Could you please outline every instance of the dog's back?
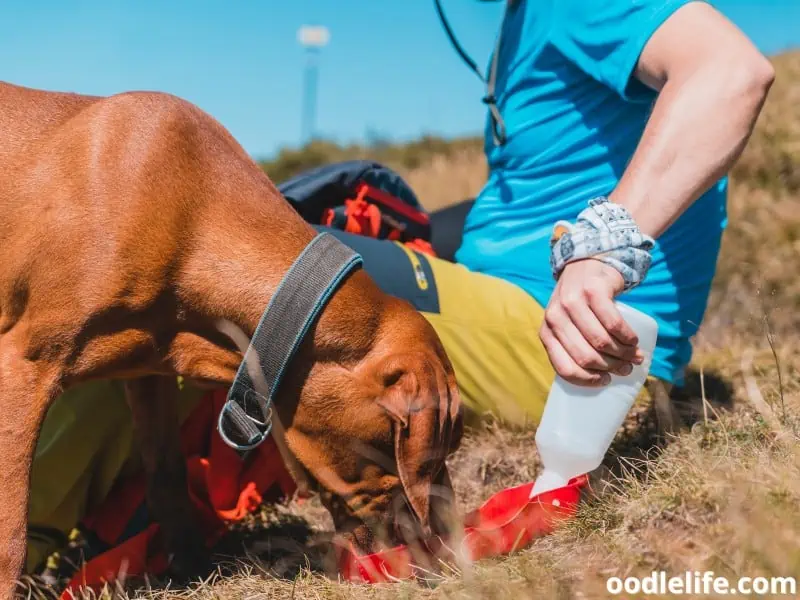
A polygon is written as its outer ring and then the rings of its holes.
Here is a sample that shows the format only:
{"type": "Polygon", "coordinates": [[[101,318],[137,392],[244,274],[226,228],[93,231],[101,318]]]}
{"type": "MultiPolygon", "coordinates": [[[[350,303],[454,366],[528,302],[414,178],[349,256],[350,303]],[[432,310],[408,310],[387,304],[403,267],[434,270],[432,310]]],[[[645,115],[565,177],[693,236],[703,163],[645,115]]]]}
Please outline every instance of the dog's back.
{"type": "Polygon", "coordinates": [[[0,147],[0,164],[4,168],[17,160],[28,147],[35,149],[36,140],[41,138],[48,130],[57,127],[76,113],[101,98],[91,96],[38,90],[0,82],[0,129],[3,135],[3,143],[0,147]]]}
{"type": "Polygon", "coordinates": [[[82,338],[95,338],[98,331],[122,330],[120,340],[92,354],[113,361],[115,356],[158,346],[154,322],[157,314],[175,315],[171,270],[181,261],[183,249],[194,239],[193,223],[206,199],[232,195],[215,193],[247,170],[240,164],[250,159],[218,124],[187,102],[165,94],[144,92],[127,93],[105,98],[45,92],[4,84],[0,85],[0,128],[5,142],[0,147],[0,249],[0,352],[11,343],[29,355],[51,354],[60,362],[85,350],[80,347],[82,338]],[[52,343],[61,337],[71,349],[52,343]],[[149,325],[138,328],[130,319],[149,325]]]}
{"type": "Polygon", "coordinates": [[[93,97],[36,90],[0,82],[0,134],[3,140],[0,149],[0,207],[3,217],[0,221],[0,246],[3,250],[3,260],[0,264],[0,273],[7,272],[15,257],[12,247],[17,245],[21,237],[36,236],[39,225],[48,216],[41,211],[51,202],[42,194],[37,194],[36,189],[46,191],[48,175],[47,152],[52,149],[51,134],[73,116],[97,100],[93,97]]]}
{"type": "MultiPolygon", "coordinates": [[[[147,228],[133,226],[122,214],[125,202],[135,202],[137,197],[127,189],[119,161],[109,155],[130,146],[117,143],[124,132],[119,113],[105,108],[113,100],[79,95],[45,92],[4,84],[0,88],[0,128],[5,143],[0,147],[0,213],[4,214],[0,224],[0,352],[12,345],[30,355],[70,351],[53,344],[54,339],[72,340],[96,311],[113,307],[131,281],[130,264],[140,262],[137,253],[144,249],[142,234],[147,228]],[[49,347],[38,347],[38,340],[46,340],[49,347]],[[129,260],[124,268],[119,262],[127,255],[129,260]]],[[[128,167],[135,171],[140,158],[128,162],[128,167]]],[[[153,210],[146,210],[147,217],[153,219],[153,210]]]]}

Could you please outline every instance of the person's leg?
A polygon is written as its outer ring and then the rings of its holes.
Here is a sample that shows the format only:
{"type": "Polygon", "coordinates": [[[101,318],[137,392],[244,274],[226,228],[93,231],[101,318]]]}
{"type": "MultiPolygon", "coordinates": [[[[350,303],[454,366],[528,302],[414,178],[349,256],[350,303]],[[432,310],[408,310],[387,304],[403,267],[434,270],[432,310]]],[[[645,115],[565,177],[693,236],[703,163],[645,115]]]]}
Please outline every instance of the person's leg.
{"type": "Polygon", "coordinates": [[[362,255],[366,270],[385,292],[409,301],[435,328],[455,369],[463,401],[472,417],[489,413],[509,424],[520,425],[539,421],[554,373],[538,335],[543,315],[543,308],[526,292],[505,280],[470,271],[463,266],[415,252],[396,243],[348,234],[320,227],[319,230],[329,231],[362,255]]]}
{"type": "Polygon", "coordinates": [[[520,288],[502,279],[470,271],[465,266],[434,259],[428,259],[438,288],[440,310],[436,313],[423,313],[438,333],[454,366],[465,405],[477,416],[488,413],[510,425],[538,424],[554,377],[554,372],[538,334],[544,314],[543,308],[529,295],[520,288]]]}
{"type": "Polygon", "coordinates": [[[672,384],[651,376],[646,383],[646,390],[648,395],[648,399],[653,405],[657,421],[658,430],[660,434],[673,434],[679,429],[682,423],[680,415],[671,396],[673,388],[672,384]]]}

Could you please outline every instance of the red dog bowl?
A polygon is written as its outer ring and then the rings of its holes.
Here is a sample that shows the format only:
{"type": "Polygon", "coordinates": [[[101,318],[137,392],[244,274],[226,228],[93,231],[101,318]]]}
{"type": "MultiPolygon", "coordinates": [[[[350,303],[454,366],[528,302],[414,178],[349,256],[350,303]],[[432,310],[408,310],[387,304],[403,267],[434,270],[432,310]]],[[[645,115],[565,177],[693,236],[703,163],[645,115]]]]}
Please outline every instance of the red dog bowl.
{"type": "Polygon", "coordinates": [[[353,547],[340,549],[338,560],[339,570],[344,579],[356,582],[379,583],[424,576],[436,571],[439,564],[461,560],[472,561],[511,553],[528,545],[536,539],[552,532],[558,524],[576,513],[581,490],[587,483],[586,475],[571,479],[568,485],[530,498],[533,482],[504,490],[494,495],[480,507],[465,517],[463,534],[444,541],[440,539],[413,547],[405,545],[368,555],[359,555],[353,547]]]}

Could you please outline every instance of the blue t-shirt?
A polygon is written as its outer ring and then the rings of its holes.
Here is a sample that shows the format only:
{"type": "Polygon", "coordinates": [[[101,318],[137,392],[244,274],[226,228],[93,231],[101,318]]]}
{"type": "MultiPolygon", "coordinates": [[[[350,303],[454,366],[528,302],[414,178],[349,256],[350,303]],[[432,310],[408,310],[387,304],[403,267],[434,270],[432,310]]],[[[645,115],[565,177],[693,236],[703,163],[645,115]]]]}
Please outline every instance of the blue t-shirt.
{"type": "MultiPolygon", "coordinates": [[[[510,5],[503,26],[496,93],[497,103],[507,129],[507,144],[495,147],[487,121],[485,149],[491,173],[467,220],[457,261],[474,270],[510,280],[531,294],[541,304],[546,306],[555,284],[549,266],[549,241],[553,225],[559,218],[573,221],[591,198],[609,194],[616,186],[641,137],[656,96],[632,75],[642,50],[654,31],[688,0],[518,0],[510,5]]],[[[703,317],[726,220],[727,179],[723,179],[688,209],[657,241],[649,274],[640,286],[621,295],[619,300],[653,316],[659,324],[659,338],[651,369],[652,375],[679,384],[691,356],[691,340],[703,317]]]]}

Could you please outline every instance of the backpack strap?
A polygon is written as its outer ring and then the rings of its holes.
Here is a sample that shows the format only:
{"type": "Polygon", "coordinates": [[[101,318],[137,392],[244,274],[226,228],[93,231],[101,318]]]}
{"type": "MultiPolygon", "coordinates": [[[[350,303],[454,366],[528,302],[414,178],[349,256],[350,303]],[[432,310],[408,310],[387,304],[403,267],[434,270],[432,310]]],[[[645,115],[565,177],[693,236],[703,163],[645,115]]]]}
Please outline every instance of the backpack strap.
{"type": "Polygon", "coordinates": [[[488,79],[484,76],[474,60],[469,56],[458,41],[444,13],[440,0],[434,0],[435,5],[439,18],[451,44],[463,61],[478,77],[486,85],[486,93],[481,101],[488,106],[490,114],[494,145],[504,145],[507,139],[505,123],[499,110],[495,93],[500,49],[502,42],[503,26],[501,26],[497,36],[495,47],[493,53],[488,79]]]}

